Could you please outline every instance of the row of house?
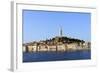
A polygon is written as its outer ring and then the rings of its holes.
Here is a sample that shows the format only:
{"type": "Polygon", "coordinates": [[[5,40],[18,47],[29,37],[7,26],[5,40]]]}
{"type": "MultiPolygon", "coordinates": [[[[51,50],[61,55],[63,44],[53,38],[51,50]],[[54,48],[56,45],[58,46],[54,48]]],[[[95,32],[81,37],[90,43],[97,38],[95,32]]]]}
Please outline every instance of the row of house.
{"type": "Polygon", "coordinates": [[[82,50],[89,50],[90,48],[90,43],[86,42],[88,43],[84,42],[86,43],[80,43],[80,45],[77,43],[73,43],[67,44],[69,43],[61,44],[48,44],[42,43],[38,43],[34,42],[36,43],[24,44],[23,45],[23,52],[32,52],[45,51],[69,51],[82,50]]]}

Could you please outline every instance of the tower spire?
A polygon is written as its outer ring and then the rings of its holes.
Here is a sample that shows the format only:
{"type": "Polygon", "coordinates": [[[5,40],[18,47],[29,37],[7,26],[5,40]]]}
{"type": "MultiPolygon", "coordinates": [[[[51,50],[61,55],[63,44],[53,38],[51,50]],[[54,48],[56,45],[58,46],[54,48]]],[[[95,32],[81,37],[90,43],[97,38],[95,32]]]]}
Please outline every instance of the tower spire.
{"type": "Polygon", "coordinates": [[[60,37],[62,37],[63,33],[61,25],[60,28],[60,37]]]}

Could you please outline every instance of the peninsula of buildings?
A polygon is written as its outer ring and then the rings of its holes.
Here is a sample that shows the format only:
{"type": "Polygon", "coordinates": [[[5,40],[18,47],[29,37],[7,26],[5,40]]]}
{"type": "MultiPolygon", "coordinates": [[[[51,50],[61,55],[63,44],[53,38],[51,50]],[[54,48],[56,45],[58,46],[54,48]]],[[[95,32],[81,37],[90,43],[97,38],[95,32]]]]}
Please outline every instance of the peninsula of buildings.
{"type": "Polygon", "coordinates": [[[56,37],[44,40],[41,40],[37,42],[37,41],[30,42],[28,43],[24,43],[23,46],[23,52],[47,52],[51,51],[60,52],[69,51],[67,52],[71,51],[86,50],[90,50],[91,46],[91,43],[90,42],[86,42],[83,40],[72,38],[66,37],[68,36],[63,36],[62,32],[63,34],[62,28],[60,28],[59,35],[60,36],[56,36],[56,37]]]}

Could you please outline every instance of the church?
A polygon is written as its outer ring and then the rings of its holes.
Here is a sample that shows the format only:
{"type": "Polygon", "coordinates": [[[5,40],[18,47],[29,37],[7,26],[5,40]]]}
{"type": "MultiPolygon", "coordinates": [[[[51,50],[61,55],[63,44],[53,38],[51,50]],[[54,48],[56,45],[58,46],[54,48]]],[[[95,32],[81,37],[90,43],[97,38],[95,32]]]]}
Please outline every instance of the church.
{"type": "Polygon", "coordinates": [[[90,50],[90,46],[89,41],[87,44],[85,41],[77,39],[69,38],[65,36],[63,36],[63,32],[62,27],[60,27],[59,34],[59,36],[57,36],[51,39],[47,40],[45,40],[37,42],[35,41],[23,44],[22,46],[23,48],[23,52],[46,52],[51,51],[60,52],[69,51],[84,50],[90,50]]]}

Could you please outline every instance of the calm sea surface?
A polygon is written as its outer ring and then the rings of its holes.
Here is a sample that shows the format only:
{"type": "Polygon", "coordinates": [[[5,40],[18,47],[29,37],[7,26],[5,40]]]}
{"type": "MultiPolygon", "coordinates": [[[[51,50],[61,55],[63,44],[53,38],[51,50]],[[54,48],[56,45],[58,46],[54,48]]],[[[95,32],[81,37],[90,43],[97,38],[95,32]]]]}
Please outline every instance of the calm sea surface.
{"type": "Polygon", "coordinates": [[[80,60],[87,59],[91,59],[91,51],[76,51],[72,52],[40,52],[26,53],[24,51],[23,56],[23,62],[38,62],[41,61],[39,62],[44,61],[54,61],[67,60],[80,60]]]}

